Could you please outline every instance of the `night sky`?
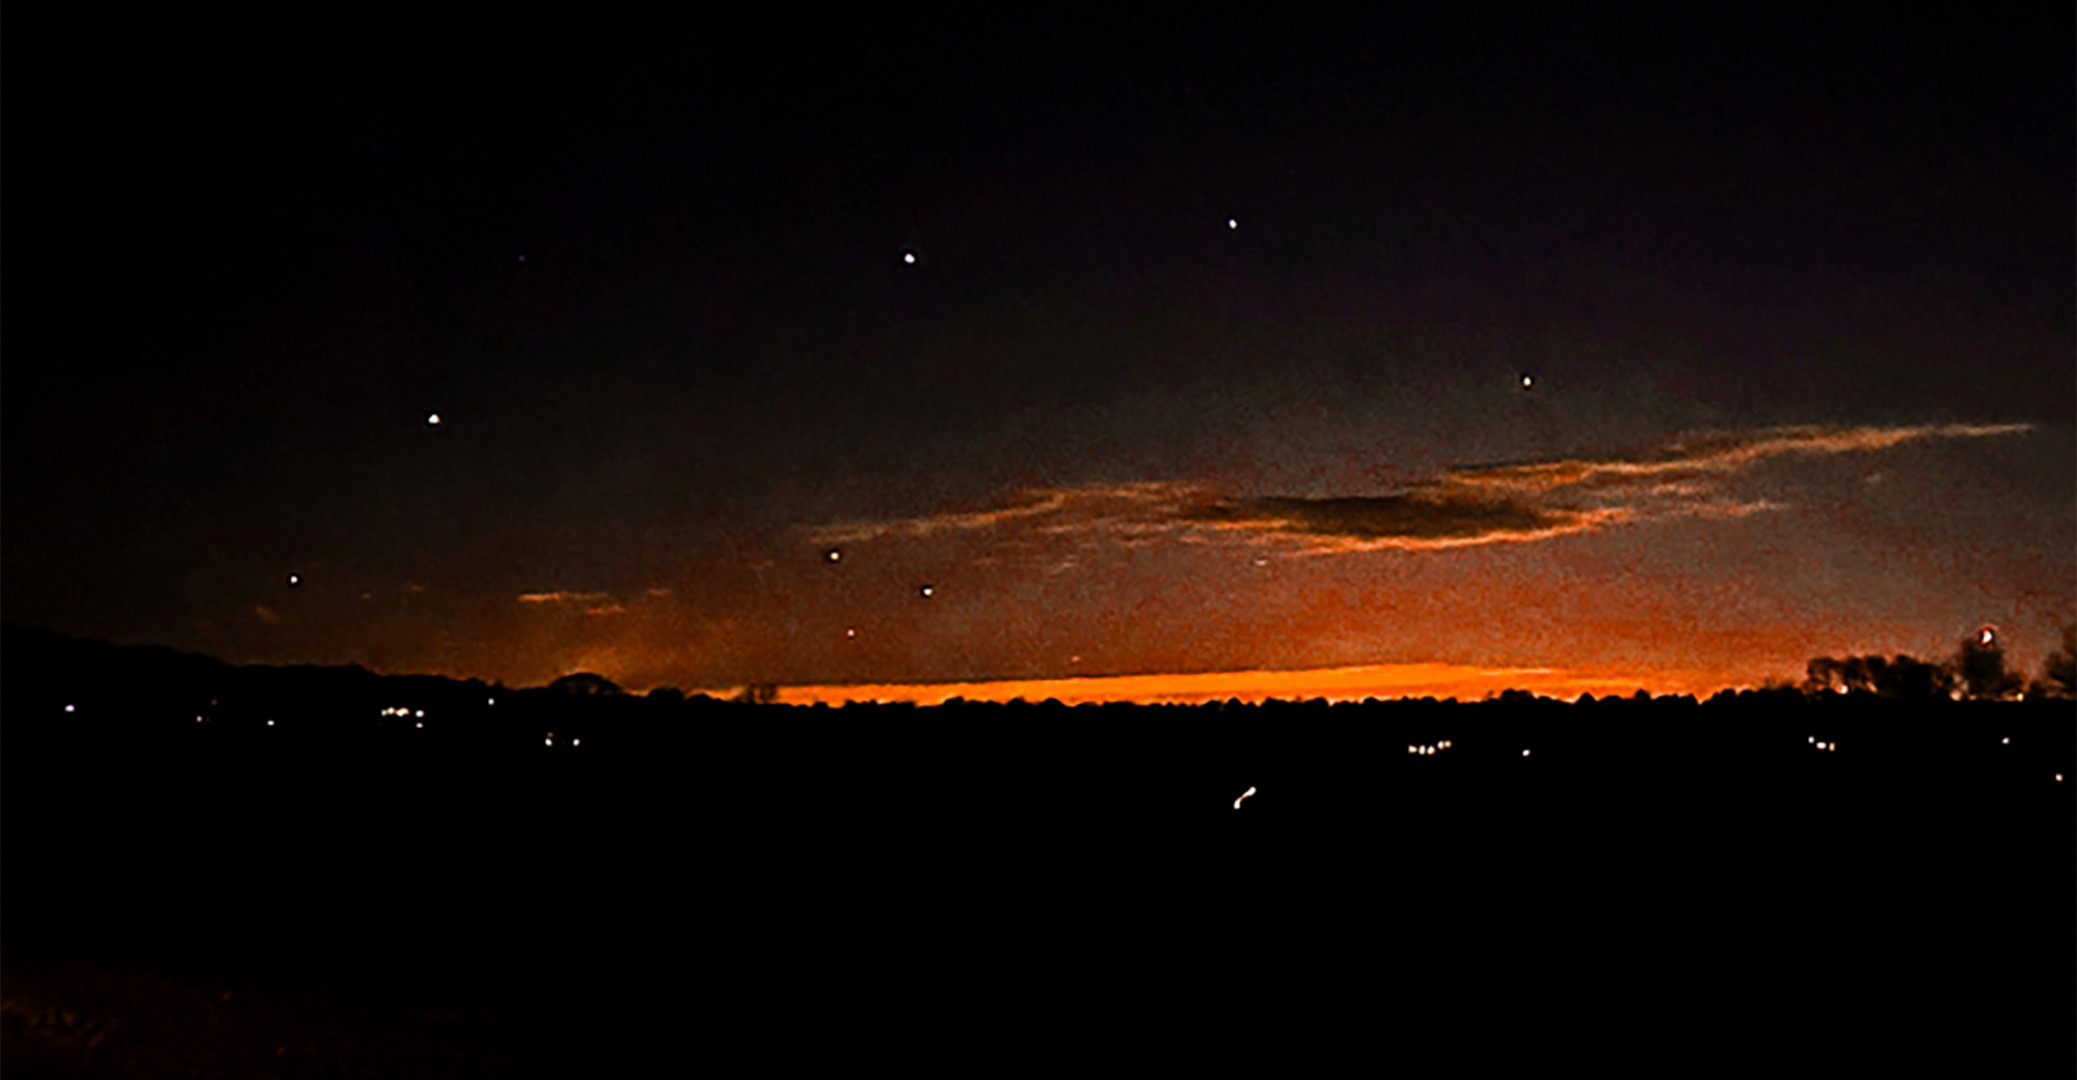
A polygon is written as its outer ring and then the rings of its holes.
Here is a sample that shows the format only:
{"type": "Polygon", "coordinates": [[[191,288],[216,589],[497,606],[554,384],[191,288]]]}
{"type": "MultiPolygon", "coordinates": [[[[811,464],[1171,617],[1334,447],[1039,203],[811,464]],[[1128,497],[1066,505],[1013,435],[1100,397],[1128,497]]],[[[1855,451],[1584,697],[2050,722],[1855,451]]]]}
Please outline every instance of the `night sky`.
{"type": "Polygon", "coordinates": [[[2077,614],[2077,132],[2070,11],[1847,7],[1699,14],[1682,5],[1653,22],[1604,15],[1065,18],[687,15],[660,24],[439,27],[379,19],[281,28],[190,15],[116,24],[88,10],[13,15],[10,84],[4,395],[4,617],[87,637],[177,646],[238,662],[343,663],[534,684],[586,669],[635,689],[781,683],[798,700],[932,684],[1022,680],[1016,693],[1136,697],[1605,688],[1702,691],[1798,674],[1810,656],[1902,651],[1935,658],[1987,622],[2031,672],[2077,614]]]}

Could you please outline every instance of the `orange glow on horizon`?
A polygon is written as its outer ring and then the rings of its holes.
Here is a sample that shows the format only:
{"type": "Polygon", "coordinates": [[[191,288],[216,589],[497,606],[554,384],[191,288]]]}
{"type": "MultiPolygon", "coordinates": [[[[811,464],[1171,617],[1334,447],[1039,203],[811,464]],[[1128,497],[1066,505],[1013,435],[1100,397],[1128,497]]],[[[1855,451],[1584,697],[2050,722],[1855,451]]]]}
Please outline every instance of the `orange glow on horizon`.
{"type": "Polygon", "coordinates": [[[954,698],[1002,703],[1018,698],[1035,703],[1054,698],[1065,704],[1128,702],[1152,704],[1192,704],[1233,699],[1254,703],[1272,699],[1295,701],[1322,698],[1332,702],[1424,697],[1478,700],[1503,690],[1515,689],[1570,701],[1583,694],[1629,696],[1641,688],[1655,695],[1693,693],[1700,697],[1738,682],[1694,677],[1694,673],[1598,673],[1546,668],[1492,668],[1436,663],[1413,663],[1298,670],[1261,670],[916,684],[803,685],[778,688],[777,702],[790,705],[841,704],[847,701],[909,702],[932,706],[954,698]]]}

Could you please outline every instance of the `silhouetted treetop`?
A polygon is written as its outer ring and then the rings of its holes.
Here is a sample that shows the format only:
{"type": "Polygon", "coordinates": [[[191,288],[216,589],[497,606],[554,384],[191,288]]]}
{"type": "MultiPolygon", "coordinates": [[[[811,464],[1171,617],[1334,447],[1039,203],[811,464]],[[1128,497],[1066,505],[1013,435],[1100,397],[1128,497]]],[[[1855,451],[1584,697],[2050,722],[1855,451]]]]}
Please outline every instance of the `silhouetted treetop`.
{"type": "Polygon", "coordinates": [[[548,689],[574,695],[617,695],[623,692],[619,686],[602,676],[586,672],[580,672],[558,678],[548,685],[548,689]]]}

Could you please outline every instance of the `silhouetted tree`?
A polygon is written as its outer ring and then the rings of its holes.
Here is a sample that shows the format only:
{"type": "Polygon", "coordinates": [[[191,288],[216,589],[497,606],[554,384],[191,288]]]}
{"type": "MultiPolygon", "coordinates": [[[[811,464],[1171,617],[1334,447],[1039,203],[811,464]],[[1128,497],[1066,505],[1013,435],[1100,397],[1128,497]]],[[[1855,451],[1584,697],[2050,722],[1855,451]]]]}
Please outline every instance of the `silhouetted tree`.
{"type": "Polygon", "coordinates": [[[2061,647],[2046,658],[2043,665],[2042,676],[2029,690],[2029,696],[2067,699],[2077,697],[2077,623],[2063,625],[2061,629],[2061,647]]]}
{"type": "Polygon", "coordinates": [[[1890,660],[1876,655],[1843,658],[1819,657],[1809,661],[1801,689],[1807,694],[1851,692],[1872,693],[1890,700],[1922,701],[1948,697],[1954,680],[1948,671],[1937,665],[1900,654],[1890,660]]]}
{"type": "Polygon", "coordinates": [[[732,700],[741,703],[765,705],[777,702],[778,688],[776,684],[764,683],[754,683],[745,686],[732,700]]]}
{"type": "Polygon", "coordinates": [[[675,686],[660,686],[651,690],[647,696],[648,700],[665,703],[679,703],[685,701],[685,694],[675,686]]]}
{"type": "Polygon", "coordinates": [[[1964,696],[1973,700],[2000,700],[2017,695],[2024,689],[2024,676],[2008,667],[2000,644],[1994,634],[1986,633],[1961,640],[1957,654],[1948,665],[1964,696]]]}
{"type": "Polygon", "coordinates": [[[623,692],[620,687],[602,676],[586,672],[579,672],[559,678],[550,683],[548,689],[568,694],[593,696],[600,695],[617,695],[623,692]]]}

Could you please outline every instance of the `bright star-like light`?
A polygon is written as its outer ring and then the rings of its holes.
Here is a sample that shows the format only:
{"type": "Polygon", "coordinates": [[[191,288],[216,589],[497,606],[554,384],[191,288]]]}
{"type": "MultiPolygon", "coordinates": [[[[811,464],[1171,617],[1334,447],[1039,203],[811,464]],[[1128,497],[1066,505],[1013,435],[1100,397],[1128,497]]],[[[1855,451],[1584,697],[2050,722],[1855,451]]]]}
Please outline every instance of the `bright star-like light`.
{"type": "Polygon", "coordinates": [[[2062,782],[2064,778],[2062,774],[2055,774],[2055,780],[2058,782],[2062,782]]]}
{"type": "Polygon", "coordinates": [[[1979,644],[1987,646],[1993,643],[1995,635],[1993,627],[1988,626],[1980,628],[1979,635],[1979,644]]]}
{"type": "Polygon", "coordinates": [[[1529,389],[1533,387],[1534,379],[1532,375],[1525,373],[1520,376],[1520,384],[1523,389],[1529,389]]]}
{"type": "Polygon", "coordinates": [[[825,553],[825,560],[830,563],[836,563],[841,561],[842,555],[841,550],[832,548],[825,553]]]}
{"type": "Polygon", "coordinates": [[[267,726],[275,726],[276,722],[270,718],[267,722],[267,726]]]}
{"type": "Polygon", "coordinates": [[[415,723],[415,728],[422,729],[424,726],[422,721],[415,723]]]}
{"type": "Polygon", "coordinates": [[[1235,800],[1233,805],[1236,810],[1240,809],[1243,800],[1255,794],[1257,790],[1255,786],[1250,786],[1240,797],[1235,800]]]}
{"type": "Polygon", "coordinates": [[[286,584],[291,587],[299,586],[301,580],[299,574],[291,573],[286,576],[286,584]]]}
{"type": "Polygon", "coordinates": [[[909,265],[915,264],[917,260],[914,252],[904,252],[902,257],[904,264],[909,265]]]}
{"type": "Polygon", "coordinates": [[[1529,749],[1524,749],[1522,752],[1522,756],[1526,757],[1530,756],[1531,752],[1529,749]]]}
{"type": "Polygon", "coordinates": [[[2009,737],[2005,737],[2001,739],[2001,745],[2008,745],[2010,741],[2009,737]]]}
{"type": "Polygon", "coordinates": [[[576,746],[581,745],[581,738],[572,738],[572,746],[576,746]]]}
{"type": "Polygon", "coordinates": [[[424,710],[421,709],[416,711],[414,715],[421,718],[425,715],[424,710]]]}
{"type": "Polygon", "coordinates": [[[494,706],[495,704],[495,698],[488,698],[487,701],[487,705],[494,706]]]}
{"type": "Polygon", "coordinates": [[[426,421],[427,425],[435,427],[440,426],[442,422],[441,416],[436,412],[427,414],[426,421]]]}
{"type": "Polygon", "coordinates": [[[69,704],[64,706],[64,711],[68,713],[72,713],[76,711],[75,705],[69,704]]]}
{"type": "Polygon", "coordinates": [[[857,632],[855,628],[847,627],[845,631],[845,635],[847,639],[857,637],[857,632]]]}
{"type": "Polygon", "coordinates": [[[928,585],[923,585],[920,590],[921,597],[928,598],[934,594],[934,586],[928,585]]]}
{"type": "Polygon", "coordinates": [[[1237,230],[1237,220],[1232,218],[1227,219],[1227,223],[1229,230],[1237,230]]]}

